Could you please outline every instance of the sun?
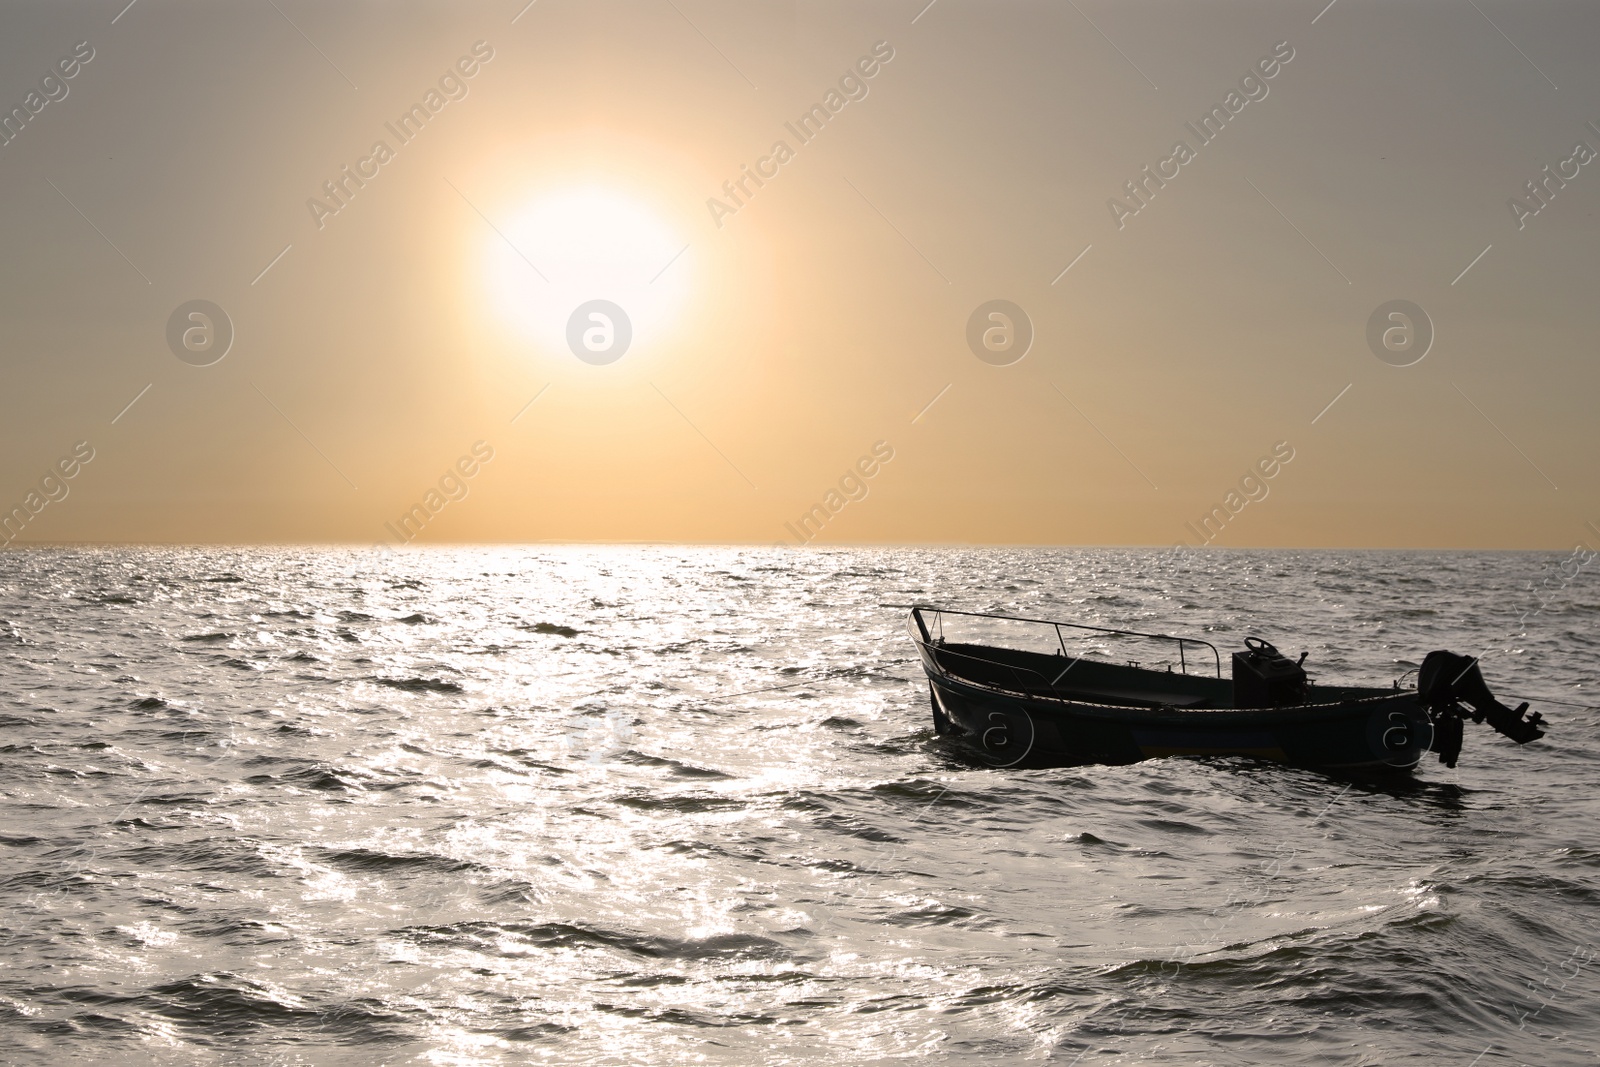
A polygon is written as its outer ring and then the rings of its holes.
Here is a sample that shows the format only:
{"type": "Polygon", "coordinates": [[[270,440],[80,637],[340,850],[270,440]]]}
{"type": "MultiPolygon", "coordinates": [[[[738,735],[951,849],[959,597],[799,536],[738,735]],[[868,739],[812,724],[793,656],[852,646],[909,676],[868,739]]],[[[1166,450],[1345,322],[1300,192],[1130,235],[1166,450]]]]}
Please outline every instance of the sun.
{"type": "Polygon", "coordinates": [[[486,280],[490,304],[500,318],[518,334],[570,359],[568,325],[580,307],[602,300],[615,304],[626,315],[632,338],[627,345],[634,352],[660,342],[672,329],[689,295],[693,255],[679,235],[643,202],[616,189],[594,184],[546,192],[506,219],[498,221],[486,247],[486,280]]]}

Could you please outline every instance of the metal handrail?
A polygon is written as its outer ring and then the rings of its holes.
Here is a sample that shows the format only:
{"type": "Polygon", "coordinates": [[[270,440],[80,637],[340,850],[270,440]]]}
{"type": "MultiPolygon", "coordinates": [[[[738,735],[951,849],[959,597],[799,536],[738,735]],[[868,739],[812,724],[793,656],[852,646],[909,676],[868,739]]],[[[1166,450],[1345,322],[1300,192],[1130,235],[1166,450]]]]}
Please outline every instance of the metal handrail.
{"type": "MultiPolygon", "coordinates": [[[[1023,673],[1036,677],[1042,685],[1042,690],[1057,699],[1066,699],[1055,686],[1054,682],[1046,681],[1042,674],[1029,668],[1012,665],[1001,661],[954,651],[929,641],[920,641],[913,635],[914,642],[932,658],[934,667],[944,674],[950,673],[939,661],[940,656],[959,658],[1006,669],[1011,672],[1018,682],[1018,691],[1030,695],[1041,691],[1040,687],[1029,687],[1022,677],[1023,673]]],[[[999,686],[963,676],[962,680],[970,684],[999,689],[999,686]]],[[[1066,674],[1065,669],[1056,681],[1066,674]]]]}
{"type": "Polygon", "coordinates": [[[1179,646],[1181,671],[1187,676],[1186,644],[1191,643],[1204,646],[1213,652],[1216,678],[1221,679],[1220,654],[1214,645],[1205,640],[1164,634],[1156,634],[1050,620],[942,608],[931,605],[912,605],[910,611],[925,640],[933,641],[921,613],[927,611],[937,616],[941,642],[943,637],[942,616],[946,614],[1020,622],[1054,627],[1063,656],[1072,656],[1067,651],[1061,629],[1067,627],[1101,633],[1175,642],[1179,646]]]}

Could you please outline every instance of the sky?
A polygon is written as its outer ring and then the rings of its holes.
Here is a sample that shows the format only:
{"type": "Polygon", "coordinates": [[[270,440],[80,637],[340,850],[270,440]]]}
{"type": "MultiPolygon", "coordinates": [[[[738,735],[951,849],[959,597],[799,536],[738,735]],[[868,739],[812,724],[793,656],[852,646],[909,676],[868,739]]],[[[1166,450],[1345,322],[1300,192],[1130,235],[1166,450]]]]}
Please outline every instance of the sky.
{"type": "Polygon", "coordinates": [[[1600,10],[1580,3],[1440,2],[719,2],[692,0],[379,3],[72,1],[6,4],[0,23],[0,516],[3,542],[492,542],[941,543],[1553,549],[1600,545],[1595,280],[1600,262],[1600,67],[1591,60],[1600,10]]]}

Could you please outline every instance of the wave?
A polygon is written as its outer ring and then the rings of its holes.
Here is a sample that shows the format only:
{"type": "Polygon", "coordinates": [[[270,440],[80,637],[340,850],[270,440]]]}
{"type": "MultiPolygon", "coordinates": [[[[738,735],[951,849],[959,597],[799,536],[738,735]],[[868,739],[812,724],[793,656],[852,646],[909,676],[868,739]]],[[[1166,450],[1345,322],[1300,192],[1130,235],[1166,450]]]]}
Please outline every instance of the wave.
{"type": "Polygon", "coordinates": [[[572,638],[580,635],[581,631],[570,626],[540,622],[531,625],[525,624],[519,625],[518,629],[540,634],[559,636],[566,638],[572,638]]]}
{"type": "Polygon", "coordinates": [[[280,988],[229,971],[193,975],[152,987],[135,996],[119,998],[125,1008],[151,1012],[187,1030],[203,1044],[212,1044],[220,1039],[249,1036],[261,1030],[315,1034],[336,1043],[394,1043],[415,1037],[415,1026],[404,1014],[387,1009],[380,1001],[366,997],[329,999],[323,1006],[280,988]]]}
{"type": "Polygon", "coordinates": [[[318,848],[314,852],[330,865],[347,871],[453,874],[485,870],[481,865],[432,853],[394,853],[372,848],[353,847],[340,849],[318,848]]]}
{"type": "Polygon", "coordinates": [[[412,692],[427,692],[445,694],[461,694],[467,690],[459,683],[445,679],[424,677],[415,677],[397,678],[380,676],[370,679],[377,684],[396,689],[412,692]]]}
{"type": "Polygon", "coordinates": [[[710,961],[788,961],[796,957],[778,940],[757,935],[727,933],[698,938],[673,938],[621,930],[594,924],[555,922],[532,924],[481,922],[466,922],[448,925],[411,927],[400,932],[414,941],[472,948],[490,955],[525,955],[528,949],[603,949],[651,960],[710,961]]]}
{"type": "Polygon", "coordinates": [[[269,765],[290,764],[290,768],[278,773],[259,773],[247,776],[244,781],[252,785],[286,785],[333,793],[354,793],[366,791],[372,777],[367,772],[318,761],[305,761],[272,757],[257,761],[249,761],[246,765],[264,763],[269,765]]]}
{"type": "Polygon", "coordinates": [[[660,768],[668,771],[672,777],[695,780],[731,780],[733,776],[716,769],[702,766],[675,759],[633,752],[628,752],[621,755],[622,760],[636,766],[660,768]]]}

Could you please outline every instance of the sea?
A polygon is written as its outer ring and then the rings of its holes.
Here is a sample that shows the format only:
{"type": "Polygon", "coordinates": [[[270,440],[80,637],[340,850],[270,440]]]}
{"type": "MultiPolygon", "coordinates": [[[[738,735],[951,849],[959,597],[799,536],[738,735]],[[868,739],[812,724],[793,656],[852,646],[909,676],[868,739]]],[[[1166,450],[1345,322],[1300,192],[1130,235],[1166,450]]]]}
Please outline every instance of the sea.
{"type": "Polygon", "coordinates": [[[1600,567],[1561,553],[958,548],[541,546],[415,548],[38,547],[0,552],[0,1062],[7,1064],[985,1064],[1590,1065],[1600,1060],[1600,567]],[[1457,769],[1429,761],[1395,781],[1354,781],[1242,758],[1167,758],[1132,765],[1026,770],[975,765],[936,736],[904,606],[919,603],[1201,637],[1227,653],[1261,634],[1329,683],[1400,684],[1432,648],[1480,655],[1485,679],[1506,704],[1528,701],[1551,723],[1546,738],[1522,747],[1471,723],[1457,769]]]}

